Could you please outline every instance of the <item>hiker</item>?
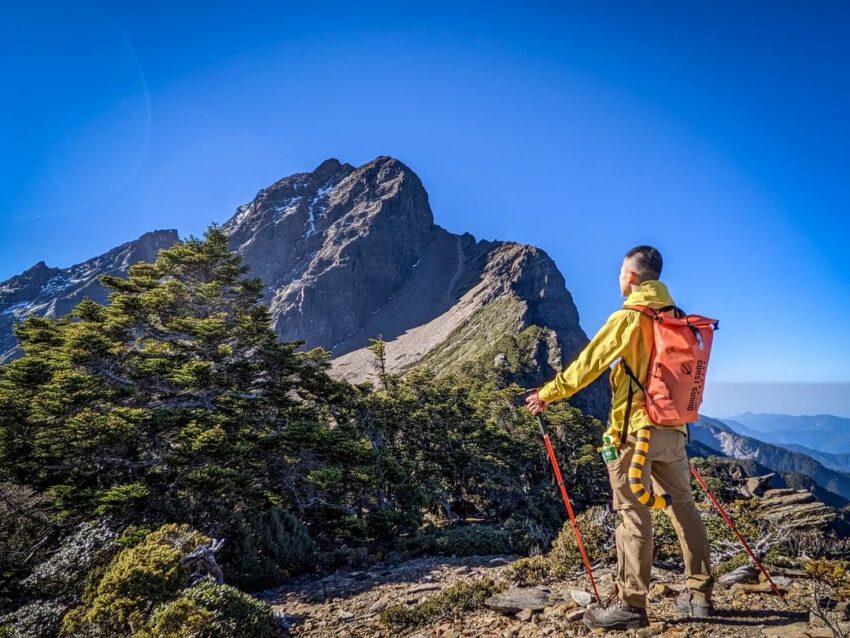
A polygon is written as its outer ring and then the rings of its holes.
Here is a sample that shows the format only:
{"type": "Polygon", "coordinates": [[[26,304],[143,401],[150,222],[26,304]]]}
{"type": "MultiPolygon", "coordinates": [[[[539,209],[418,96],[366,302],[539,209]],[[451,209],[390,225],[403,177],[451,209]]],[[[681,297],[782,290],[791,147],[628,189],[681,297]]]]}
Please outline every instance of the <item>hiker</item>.
{"type": "Polygon", "coordinates": [[[610,375],[612,402],[606,434],[620,445],[618,457],[606,463],[613,495],[613,507],[621,518],[616,530],[617,570],[615,585],[618,602],[607,607],[590,608],[585,614],[584,621],[588,626],[609,629],[630,629],[648,626],[646,607],[653,556],[652,520],[649,507],[640,503],[635,493],[648,500],[649,476],[655,494],[666,493],[661,505],[673,524],[683,555],[687,588],[676,600],[677,610],[703,619],[713,613],[711,598],[713,583],[708,542],[704,526],[693,500],[686,447],[686,425],[656,427],[647,416],[645,395],[634,383],[627,370],[637,379],[646,379],[653,345],[653,319],[626,306],[641,306],[657,309],[675,305],[666,286],[659,279],[663,262],[658,249],[643,245],[628,251],[622,263],[619,278],[620,291],[626,298],[623,309],[614,312],[573,363],[525,399],[528,409],[535,415],[542,413],[550,402],[568,398],[587,386],[617,362],[610,375]],[[637,445],[639,459],[646,465],[641,479],[632,487],[629,482],[629,471],[637,445]],[[644,455],[648,442],[647,432],[651,433],[651,444],[644,455]],[[627,421],[626,436],[621,436],[627,421]]]}

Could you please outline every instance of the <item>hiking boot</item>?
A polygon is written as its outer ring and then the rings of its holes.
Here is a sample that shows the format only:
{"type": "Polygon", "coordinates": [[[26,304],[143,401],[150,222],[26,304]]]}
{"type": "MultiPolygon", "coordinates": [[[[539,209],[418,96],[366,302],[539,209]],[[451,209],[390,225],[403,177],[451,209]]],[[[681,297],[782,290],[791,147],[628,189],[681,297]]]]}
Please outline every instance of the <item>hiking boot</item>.
{"type": "Polygon", "coordinates": [[[685,590],[675,600],[676,607],[678,611],[696,618],[706,618],[713,615],[714,611],[711,599],[711,595],[696,591],[685,590]]]}
{"type": "Polygon", "coordinates": [[[621,600],[607,608],[595,607],[585,612],[583,619],[585,624],[591,628],[602,628],[608,630],[617,629],[621,630],[630,629],[637,629],[645,627],[649,624],[645,609],[631,606],[621,600]]]}

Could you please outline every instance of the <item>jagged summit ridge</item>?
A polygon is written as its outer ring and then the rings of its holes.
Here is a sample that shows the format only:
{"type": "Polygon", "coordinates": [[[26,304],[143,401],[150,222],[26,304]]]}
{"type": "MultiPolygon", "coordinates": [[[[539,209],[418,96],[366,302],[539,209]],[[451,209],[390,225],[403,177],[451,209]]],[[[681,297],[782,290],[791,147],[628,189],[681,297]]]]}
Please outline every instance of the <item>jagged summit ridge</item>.
{"type": "MultiPolygon", "coordinates": [[[[435,366],[469,360],[507,332],[518,333],[530,325],[541,325],[553,332],[536,355],[548,375],[577,353],[587,338],[578,323],[578,313],[563,278],[551,258],[539,248],[502,241],[477,241],[470,233],[454,234],[436,225],[426,190],[418,176],[401,161],[383,155],[357,168],[330,158],[311,172],[294,174],[260,191],[255,199],[240,207],[224,227],[235,250],[242,254],[252,271],[267,283],[266,299],[281,339],[304,339],[306,347],[324,347],[334,354],[334,372],[356,382],[372,376],[371,354],[364,348],[377,336],[389,342],[388,359],[392,371],[403,372],[429,357],[435,366]],[[481,312],[501,308],[486,326],[481,312]]],[[[603,389],[593,389],[593,413],[603,416],[606,404],[603,389]]]]}
{"type": "MultiPolygon", "coordinates": [[[[422,362],[442,371],[483,356],[508,361],[509,340],[534,325],[544,331],[534,336],[532,358],[537,372],[523,378],[523,383],[536,383],[553,374],[588,341],[578,322],[578,313],[560,272],[549,256],[538,248],[505,241],[477,241],[470,233],[453,234],[435,224],[427,192],[417,174],[398,159],[382,155],[358,167],[330,158],[311,171],[289,175],[262,189],[222,225],[232,248],[243,257],[252,275],[266,283],[264,302],[268,305],[276,333],[284,340],[303,340],[305,348],[324,347],[334,355],[334,373],[356,382],[373,376],[368,340],[378,336],[387,341],[390,370],[402,373],[422,362]]],[[[34,312],[58,316],[65,313],[86,294],[101,303],[106,298],[96,279],[101,274],[122,274],[135,259],[153,260],[157,250],[178,240],[175,230],[155,241],[143,237],[131,243],[151,250],[120,247],[79,267],[54,271],[42,263],[10,281],[6,300],[0,295],[0,344],[7,357],[15,354],[11,323],[34,312]],[[11,307],[19,298],[23,305],[11,307]]],[[[603,419],[608,409],[604,379],[578,398],[576,404],[603,419]]]]}

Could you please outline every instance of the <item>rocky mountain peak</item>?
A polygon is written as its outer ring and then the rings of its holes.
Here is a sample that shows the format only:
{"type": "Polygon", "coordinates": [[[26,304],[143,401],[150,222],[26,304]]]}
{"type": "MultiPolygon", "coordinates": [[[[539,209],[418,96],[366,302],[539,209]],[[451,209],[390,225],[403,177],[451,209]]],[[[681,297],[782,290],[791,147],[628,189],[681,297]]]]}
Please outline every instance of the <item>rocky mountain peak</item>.
{"type": "MultiPolygon", "coordinates": [[[[387,341],[390,370],[401,373],[422,362],[442,370],[483,356],[516,366],[516,336],[535,325],[541,329],[522,342],[535,344],[531,357],[539,366],[538,373],[528,370],[523,383],[542,382],[576,354],[587,340],[562,275],[548,255],[536,247],[501,241],[478,241],[470,234],[455,235],[436,225],[426,190],[416,173],[397,158],[382,155],[358,167],[329,158],[311,171],[289,175],[264,188],[222,225],[232,248],[243,257],[252,274],[266,283],[265,298],[277,333],[282,340],[304,340],[304,348],[323,347],[334,355],[334,373],[354,381],[363,381],[374,373],[368,339],[379,337],[387,341]]],[[[157,250],[178,241],[176,231],[154,231],[85,263],[55,272],[42,264],[21,275],[29,283],[13,302],[0,303],[0,353],[15,347],[10,324],[32,313],[60,316],[86,295],[103,302],[107,296],[98,283],[99,274],[123,274],[132,262],[154,260],[157,250]]],[[[607,411],[605,379],[578,398],[576,403],[602,419],[607,411]]]]}

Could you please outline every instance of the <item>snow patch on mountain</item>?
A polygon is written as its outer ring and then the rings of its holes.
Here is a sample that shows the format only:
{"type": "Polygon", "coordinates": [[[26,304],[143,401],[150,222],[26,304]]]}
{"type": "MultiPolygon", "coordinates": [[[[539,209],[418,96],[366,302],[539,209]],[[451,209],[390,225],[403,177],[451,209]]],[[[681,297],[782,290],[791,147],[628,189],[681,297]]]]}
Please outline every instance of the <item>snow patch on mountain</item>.
{"type": "Polygon", "coordinates": [[[303,198],[302,196],[296,196],[278,203],[272,204],[273,218],[276,222],[296,212],[303,198]]]}

